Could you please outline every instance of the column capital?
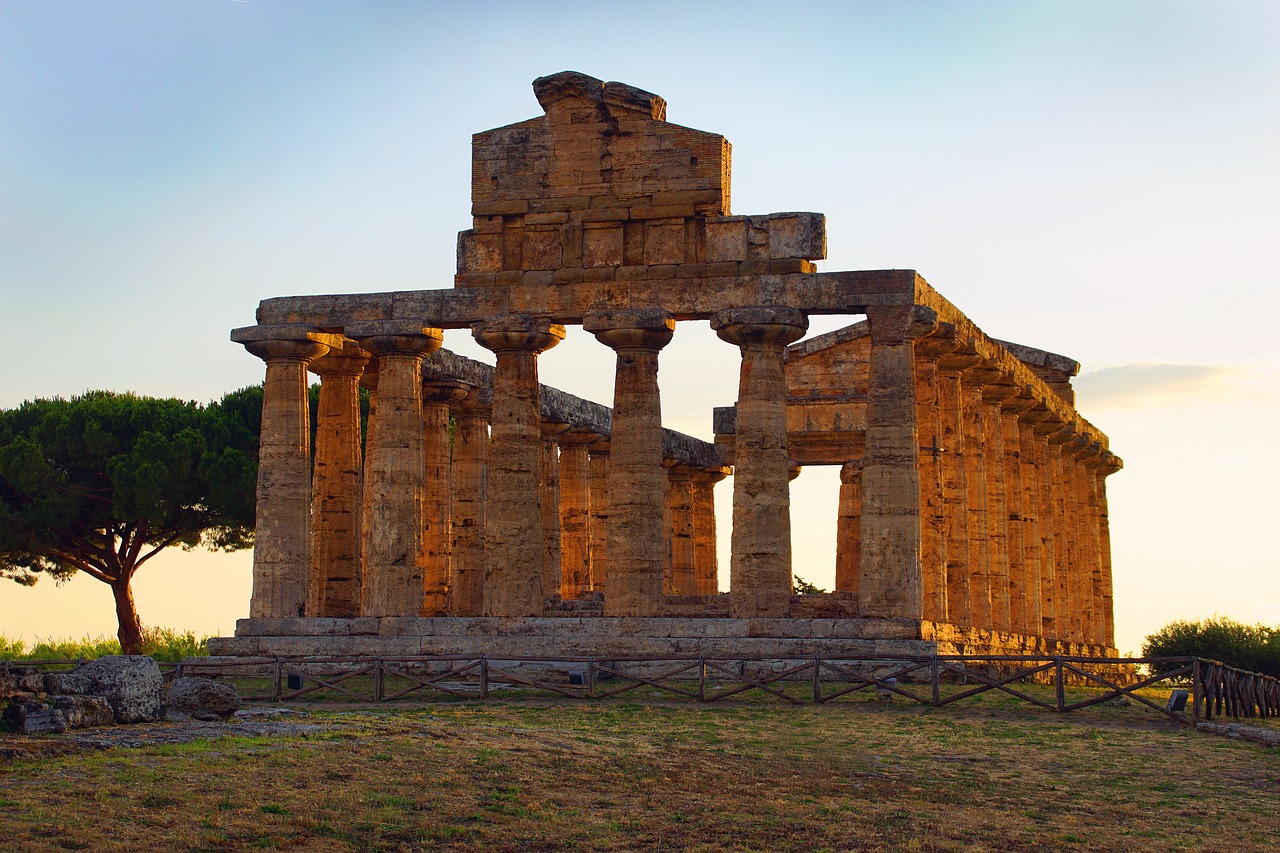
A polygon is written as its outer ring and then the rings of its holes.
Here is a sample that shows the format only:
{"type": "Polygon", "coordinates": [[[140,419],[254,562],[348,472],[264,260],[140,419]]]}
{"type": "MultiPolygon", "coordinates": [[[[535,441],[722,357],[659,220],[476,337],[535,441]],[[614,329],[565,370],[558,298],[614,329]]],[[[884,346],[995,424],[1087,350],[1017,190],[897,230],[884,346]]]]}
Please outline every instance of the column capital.
{"type": "Polygon", "coordinates": [[[981,387],[984,391],[989,386],[995,385],[1005,375],[1002,371],[987,361],[983,360],[964,370],[962,379],[968,385],[981,387]]]}
{"type": "Polygon", "coordinates": [[[562,435],[573,429],[572,425],[565,423],[555,422],[544,420],[539,420],[539,431],[543,440],[559,442],[562,435]]]}
{"type": "Polygon", "coordinates": [[[710,320],[711,326],[722,340],[740,346],[755,344],[771,344],[784,346],[799,340],[808,329],[808,318],[804,313],[796,309],[784,307],[744,307],[723,310],[713,315],[710,320]]]}
{"type": "Polygon", "coordinates": [[[920,305],[886,305],[882,306],[868,306],[865,313],[869,324],[873,347],[877,344],[892,345],[909,342],[930,334],[937,328],[938,320],[936,312],[926,306],[920,305]]]}
{"type": "Polygon", "coordinates": [[[674,318],[667,312],[659,310],[643,310],[639,311],[599,312],[584,316],[583,328],[592,334],[602,343],[616,351],[628,349],[660,350],[671,340],[675,326],[674,318]]]}
{"type": "Polygon", "coordinates": [[[311,365],[311,369],[321,377],[340,376],[361,377],[371,357],[371,352],[357,345],[354,341],[345,340],[340,348],[331,348],[328,353],[316,359],[311,365]]]}
{"type": "Polygon", "coordinates": [[[348,336],[359,341],[360,345],[379,355],[400,355],[421,357],[439,348],[443,341],[443,333],[441,329],[424,326],[420,321],[406,320],[376,320],[353,322],[344,328],[348,336]]]}
{"type": "Polygon", "coordinates": [[[946,355],[953,353],[962,345],[957,338],[954,324],[939,322],[936,328],[930,333],[915,340],[915,352],[918,357],[928,360],[937,361],[946,355]]]}
{"type": "Polygon", "coordinates": [[[840,479],[841,483],[847,485],[859,482],[862,475],[864,463],[863,459],[856,459],[845,462],[841,467],[840,472],[840,479]]]}
{"type": "Polygon", "coordinates": [[[1030,396],[1027,392],[1026,388],[1018,388],[1018,394],[1005,401],[1002,405],[1002,412],[1012,414],[1016,416],[1021,420],[1025,420],[1024,416],[1036,407],[1037,402],[1034,397],[1030,396]]]}
{"type": "Polygon", "coordinates": [[[723,480],[730,475],[731,471],[729,467],[725,466],[713,468],[700,468],[695,470],[692,475],[693,481],[698,484],[704,484],[713,485],[723,480]]]}
{"type": "Polygon", "coordinates": [[[312,327],[299,324],[266,324],[234,329],[231,333],[231,340],[244,346],[252,354],[266,361],[294,361],[308,363],[325,354],[331,349],[341,349],[343,341],[342,335],[320,332],[312,327]]]}
{"type": "Polygon", "coordinates": [[[437,403],[452,404],[463,399],[469,395],[470,387],[463,383],[455,381],[430,377],[425,377],[422,381],[423,403],[437,403]]]}
{"type": "Polygon", "coordinates": [[[984,385],[980,394],[983,402],[1003,408],[1020,395],[1021,389],[1015,385],[997,383],[984,385]]]}
{"type": "Polygon", "coordinates": [[[589,449],[593,446],[595,441],[600,438],[599,434],[588,428],[582,427],[571,427],[558,436],[558,442],[563,446],[588,445],[589,449]]]}
{"type": "Polygon", "coordinates": [[[509,351],[529,351],[540,353],[553,347],[565,338],[565,327],[547,320],[529,315],[514,314],[497,317],[472,324],[471,329],[473,336],[480,345],[494,352],[509,351]]]}

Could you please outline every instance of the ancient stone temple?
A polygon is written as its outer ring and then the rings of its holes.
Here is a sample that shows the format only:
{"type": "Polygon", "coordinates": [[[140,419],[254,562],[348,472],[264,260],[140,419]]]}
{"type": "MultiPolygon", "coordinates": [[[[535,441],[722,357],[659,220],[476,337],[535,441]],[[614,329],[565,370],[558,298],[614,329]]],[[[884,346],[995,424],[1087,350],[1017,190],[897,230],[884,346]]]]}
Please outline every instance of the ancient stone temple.
{"type": "Polygon", "coordinates": [[[816,272],[826,248],[824,216],[816,213],[730,214],[730,145],[722,136],[667,123],[663,98],[629,86],[568,71],[533,81],[543,115],[472,137],[472,227],[460,234],[453,289],[266,299],[255,324],[231,335],[266,364],[251,616],[209,647],[218,655],[836,655],[1059,652],[1114,655],[1106,477],[1122,466],[1103,435],[1074,410],[1070,381],[1079,366],[1066,357],[992,339],[912,270],[816,272]],[[704,320],[742,359],[736,406],[716,412],[714,444],[662,429],[658,360],[678,321],[704,320]],[[825,595],[793,595],[788,481],[809,465],[841,465],[836,591],[825,595]],[[617,369],[611,409],[538,383],[538,356],[564,338],[566,325],[580,325],[613,353],[617,369]],[[728,594],[719,590],[713,488],[731,474],[733,517],[728,594]],[[495,358],[491,367],[441,349],[445,329],[467,329],[495,358]],[[814,315],[849,315],[847,328],[801,342],[814,315]],[[309,373],[320,379],[314,449],[306,391],[309,373]],[[371,393],[367,429],[361,438],[360,388],[371,393]]]}

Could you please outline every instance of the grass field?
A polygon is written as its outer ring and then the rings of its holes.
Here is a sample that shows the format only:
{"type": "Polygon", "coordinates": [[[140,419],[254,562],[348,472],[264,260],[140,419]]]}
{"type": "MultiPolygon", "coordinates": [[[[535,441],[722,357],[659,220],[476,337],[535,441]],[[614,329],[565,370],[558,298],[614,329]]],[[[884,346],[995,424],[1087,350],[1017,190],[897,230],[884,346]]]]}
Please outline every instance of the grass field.
{"type": "Polygon", "coordinates": [[[575,702],[533,698],[484,703],[457,701],[397,708],[308,707],[306,721],[325,727],[305,736],[213,739],[184,744],[113,748],[0,763],[0,850],[563,850],[1179,850],[1268,851],[1280,848],[1280,750],[1190,731],[1139,707],[1100,706],[1063,717],[992,695],[942,709],[871,699],[802,707],[750,700],[711,705],[646,698],[635,701],[575,702]]]}

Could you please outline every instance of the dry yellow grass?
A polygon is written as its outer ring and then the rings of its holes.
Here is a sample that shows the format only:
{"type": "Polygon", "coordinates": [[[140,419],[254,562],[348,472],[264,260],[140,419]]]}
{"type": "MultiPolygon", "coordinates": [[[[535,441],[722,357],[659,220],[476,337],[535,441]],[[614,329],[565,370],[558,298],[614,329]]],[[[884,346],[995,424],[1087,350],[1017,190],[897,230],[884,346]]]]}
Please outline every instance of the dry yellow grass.
{"type": "Polygon", "coordinates": [[[1191,850],[1256,851],[1280,849],[1280,751],[1190,731],[1133,708],[1104,707],[1062,717],[994,697],[961,707],[931,708],[865,700],[802,708],[747,701],[706,706],[656,700],[584,703],[532,700],[487,703],[449,702],[411,708],[311,709],[309,720],[327,727],[306,737],[228,738],[178,745],[117,748],[0,763],[0,848],[7,850],[564,850],[1191,850]]]}

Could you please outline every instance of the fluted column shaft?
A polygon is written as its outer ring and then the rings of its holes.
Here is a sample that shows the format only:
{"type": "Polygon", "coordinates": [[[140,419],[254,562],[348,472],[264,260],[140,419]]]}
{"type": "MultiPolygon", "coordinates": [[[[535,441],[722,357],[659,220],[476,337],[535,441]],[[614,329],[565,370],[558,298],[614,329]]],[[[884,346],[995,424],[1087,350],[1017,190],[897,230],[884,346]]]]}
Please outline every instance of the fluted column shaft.
{"type": "Polygon", "coordinates": [[[978,360],[976,356],[944,356],[940,363],[938,391],[941,425],[943,496],[943,510],[946,522],[945,553],[947,596],[947,622],[958,625],[971,625],[970,586],[970,557],[966,441],[963,398],[963,370],[978,360]]]}
{"type": "Polygon", "coordinates": [[[421,614],[425,616],[446,615],[450,610],[449,594],[453,545],[452,524],[453,492],[452,477],[452,452],[449,428],[450,404],[467,396],[467,386],[433,377],[423,382],[423,420],[425,483],[423,494],[423,549],[424,595],[421,614]]]}
{"type": "Polygon", "coordinates": [[[712,326],[720,338],[739,347],[742,356],[736,424],[733,520],[730,592],[733,612],[738,617],[779,617],[787,614],[792,590],[789,472],[791,466],[786,447],[786,385],[783,364],[786,345],[799,339],[807,328],[807,319],[799,310],[776,308],[744,308],[721,312],[712,318],[712,326]]]}
{"type": "Polygon", "coordinates": [[[593,592],[605,593],[607,588],[609,557],[608,553],[609,479],[610,454],[608,441],[597,440],[590,448],[589,463],[591,574],[590,584],[593,592]]]}
{"type": "Polygon", "coordinates": [[[989,435],[987,407],[982,400],[983,387],[999,375],[983,365],[965,371],[961,390],[965,436],[965,474],[967,495],[969,549],[969,582],[970,626],[989,630],[993,628],[992,603],[992,556],[989,512],[987,439],[989,435]]]}
{"type": "Polygon", "coordinates": [[[588,316],[583,327],[616,352],[615,388],[608,479],[608,574],[605,613],[611,616],[651,616],[660,614],[663,605],[664,541],[664,480],[660,393],[658,383],[658,353],[671,340],[675,321],[663,312],[626,312],[588,316]]]}
{"type": "Polygon", "coordinates": [[[675,595],[693,595],[697,593],[695,561],[695,547],[693,513],[693,469],[681,463],[668,469],[671,546],[671,593],[675,595]]]}
{"type": "Polygon", "coordinates": [[[885,306],[867,308],[871,342],[866,438],[863,474],[859,584],[859,615],[919,619],[923,618],[923,589],[921,563],[921,520],[914,341],[936,329],[936,314],[920,306],[885,306]]]}
{"type": "Polygon", "coordinates": [[[917,341],[915,345],[918,431],[920,450],[920,500],[922,524],[921,554],[923,607],[924,620],[938,622],[947,622],[948,605],[947,598],[947,513],[945,507],[946,479],[944,470],[943,415],[939,357],[954,350],[957,346],[953,337],[928,336],[917,341]]]}
{"type": "Polygon", "coordinates": [[[847,462],[841,467],[838,505],[836,554],[835,591],[853,593],[855,605],[858,597],[861,554],[861,526],[863,461],[859,459],[847,462]]]}
{"type": "Polygon", "coordinates": [[[253,558],[253,588],[250,606],[250,618],[286,618],[304,615],[308,598],[311,538],[310,531],[311,490],[309,406],[307,396],[307,366],[330,349],[327,345],[303,338],[299,340],[261,340],[244,342],[249,351],[266,362],[259,446],[255,544],[253,558]]]}
{"type": "Polygon", "coordinates": [[[1056,532],[1058,524],[1054,493],[1054,475],[1050,445],[1044,435],[1045,428],[1056,429],[1051,420],[1045,419],[1033,426],[1033,449],[1038,502],[1038,530],[1039,538],[1042,636],[1048,640],[1065,640],[1065,625],[1060,625],[1059,618],[1060,613],[1065,614],[1065,607],[1060,601],[1058,578],[1060,558],[1056,532]]]}
{"type": "Polygon", "coordinates": [[[442,344],[441,330],[419,328],[418,333],[376,334],[361,338],[361,345],[377,354],[377,383],[378,407],[375,426],[366,440],[365,482],[370,498],[366,520],[369,530],[365,554],[363,615],[392,617],[420,615],[424,600],[425,557],[424,553],[423,510],[426,475],[422,400],[421,363],[424,356],[442,344]]]}
{"type": "Polygon", "coordinates": [[[571,431],[560,436],[560,520],[562,571],[561,595],[565,598],[578,598],[590,592],[592,571],[591,510],[589,444],[596,436],[591,432],[571,431]]]}
{"type": "Polygon", "coordinates": [[[1109,648],[1115,648],[1114,601],[1108,503],[1106,485],[1106,477],[1119,470],[1119,465],[1110,454],[1104,454],[1104,465],[1099,470],[1097,476],[1097,498],[1099,529],[1100,581],[1102,604],[1103,644],[1109,648]]]}
{"type": "Polygon", "coordinates": [[[540,463],[540,505],[542,530],[543,568],[542,594],[544,599],[557,599],[563,596],[564,572],[561,523],[561,484],[559,435],[568,428],[566,424],[545,422],[541,422],[542,440],[540,463]]]}
{"type": "Polygon", "coordinates": [[[543,538],[540,495],[540,459],[542,451],[537,355],[564,339],[564,327],[523,315],[512,315],[473,325],[472,332],[478,343],[495,353],[488,494],[486,507],[484,613],[490,616],[528,616],[541,614],[543,606],[543,538]]]}
{"type": "Polygon", "coordinates": [[[983,388],[983,412],[984,446],[986,459],[988,522],[988,538],[991,555],[991,587],[992,619],[990,627],[993,631],[1006,632],[1011,631],[1011,586],[1009,526],[1009,504],[1006,486],[1007,454],[1004,441],[1003,405],[1018,393],[1018,389],[1012,385],[996,384],[983,388]]]}
{"type": "Polygon", "coordinates": [[[463,616],[479,616],[483,611],[484,547],[489,449],[489,407],[465,398],[454,405],[455,419],[452,476],[454,499],[452,517],[453,548],[451,570],[451,601],[453,614],[463,616]]]}
{"type": "Polygon", "coordinates": [[[692,480],[692,503],[691,507],[694,543],[695,593],[699,595],[717,595],[718,588],[717,530],[714,497],[714,486],[728,475],[728,468],[701,469],[694,473],[692,480]]]}
{"type": "Polygon", "coordinates": [[[361,565],[362,454],[360,428],[359,380],[369,359],[369,353],[352,346],[341,351],[333,351],[314,362],[314,368],[321,378],[317,417],[312,483],[312,538],[310,579],[307,614],[326,617],[357,617],[361,610],[361,565]]]}
{"type": "Polygon", "coordinates": [[[1027,522],[1024,506],[1025,495],[1022,474],[1022,451],[1019,415],[1031,407],[1032,401],[1028,397],[1016,396],[1004,402],[1000,411],[1004,459],[1004,484],[1006,504],[1006,533],[1009,579],[1009,626],[1011,631],[1026,636],[1036,636],[1039,626],[1029,627],[1028,606],[1028,562],[1024,529],[1027,522]]]}

